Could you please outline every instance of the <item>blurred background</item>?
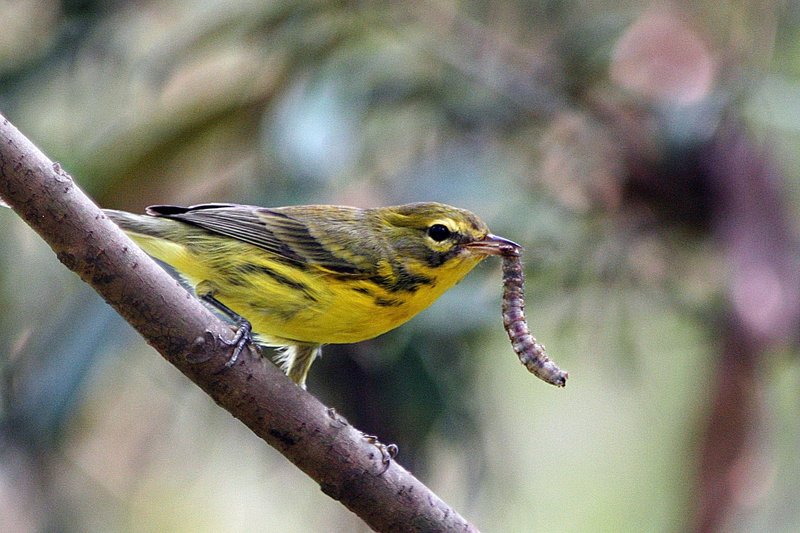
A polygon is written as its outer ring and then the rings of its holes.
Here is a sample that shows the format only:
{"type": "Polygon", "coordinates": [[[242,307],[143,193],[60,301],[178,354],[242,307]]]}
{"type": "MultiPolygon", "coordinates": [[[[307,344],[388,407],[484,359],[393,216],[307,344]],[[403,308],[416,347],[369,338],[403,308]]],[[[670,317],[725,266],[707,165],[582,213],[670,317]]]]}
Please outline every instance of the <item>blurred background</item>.
{"type": "MultiPolygon", "coordinates": [[[[533,332],[572,379],[563,391],[539,382],[520,365],[502,328],[500,261],[487,261],[426,312],[394,332],[358,345],[330,346],[310,374],[309,390],[361,429],[400,446],[398,460],[484,531],[798,531],[800,366],[796,358],[800,312],[800,207],[800,2],[577,2],[465,1],[373,2],[0,0],[0,110],[103,206],[139,212],[152,203],[238,202],[268,206],[315,203],[373,206],[425,200],[441,201],[475,211],[498,233],[525,245],[527,316],[533,332]]],[[[9,210],[0,210],[0,531],[363,531],[364,525],[160,358],[9,210]]]]}

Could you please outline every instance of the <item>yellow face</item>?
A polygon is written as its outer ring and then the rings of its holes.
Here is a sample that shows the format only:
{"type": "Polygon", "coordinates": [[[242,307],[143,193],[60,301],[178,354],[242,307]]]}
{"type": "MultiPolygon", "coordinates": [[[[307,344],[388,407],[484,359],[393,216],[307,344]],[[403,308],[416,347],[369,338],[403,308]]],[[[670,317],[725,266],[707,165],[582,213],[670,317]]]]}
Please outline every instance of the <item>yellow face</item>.
{"type": "Polygon", "coordinates": [[[470,269],[488,255],[499,255],[503,246],[518,246],[513,242],[491,235],[485,223],[475,215],[468,211],[437,203],[418,203],[390,208],[375,209],[381,221],[386,240],[390,243],[392,252],[396,255],[426,266],[434,271],[443,268],[453,271],[461,270],[458,266],[463,263],[470,265],[470,269]]]}

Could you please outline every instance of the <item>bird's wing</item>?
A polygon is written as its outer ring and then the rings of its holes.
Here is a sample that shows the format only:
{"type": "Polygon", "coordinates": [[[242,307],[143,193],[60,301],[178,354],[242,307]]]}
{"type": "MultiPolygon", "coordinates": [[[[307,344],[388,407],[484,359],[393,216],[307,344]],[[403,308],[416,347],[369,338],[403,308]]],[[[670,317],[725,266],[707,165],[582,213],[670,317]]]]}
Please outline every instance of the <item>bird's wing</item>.
{"type": "Polygon", "coordinates": [[[203,204],[189,207],[163,205],[147,207],[147,213],[154,216],[179,220],[240,241],[251,244],[293,263],[301,265],[312,265],[341,275],[372,276],[376,268],[376,260],[362,247],[361,253],[353,251],[349,243],[358,222],[353,219],[358,209],[327,206],[323,209],[313,206],[274,209],[232,204],[203,204]]]}

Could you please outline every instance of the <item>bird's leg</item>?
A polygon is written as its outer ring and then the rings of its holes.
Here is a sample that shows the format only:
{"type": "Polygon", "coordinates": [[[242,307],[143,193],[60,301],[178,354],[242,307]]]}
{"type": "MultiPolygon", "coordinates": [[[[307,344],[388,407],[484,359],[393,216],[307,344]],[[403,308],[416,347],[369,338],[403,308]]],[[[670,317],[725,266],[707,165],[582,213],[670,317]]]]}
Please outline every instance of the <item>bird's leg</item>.
{"type": "Polygon", "coordinates": [[[232,340],[228,340],[220,337],[220,341],[226,345],[235,347],[231,356],[226,362],[224,366],[225,369],[229,368],[234,365],[240,355],[247,345],[253,341],[252,336],[252,327],[249,321],[225,305],[214,297],[210,292],[199,296],[201,300],[205,302],[233,321],[237,326],[237,330],[232,340]]]}

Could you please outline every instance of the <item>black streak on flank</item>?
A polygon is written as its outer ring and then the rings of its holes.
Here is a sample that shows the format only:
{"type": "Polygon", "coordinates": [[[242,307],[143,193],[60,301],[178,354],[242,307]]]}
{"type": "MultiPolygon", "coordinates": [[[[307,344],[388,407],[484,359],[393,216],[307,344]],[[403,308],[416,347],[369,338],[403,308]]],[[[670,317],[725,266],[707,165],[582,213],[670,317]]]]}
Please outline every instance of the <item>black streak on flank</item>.
{"type": "Polygon", "coordinates": [[[393,298],[388,298],[376,297],[374,300],[375,304],[381,307],[399,307],[403,305],[403,303],[401,300],[393,298]]]}
{"type": "Polygon", "coordinates": [[[291,279],[266,266],[249,263],[237,266],[236,270],[245,274],[265,274],[280,284],[305,293],[307,297],[315,301],[316,301],[309,288],[306,284],[291,279]]]}
{"type": "Polygon", "coordinates": [[[368,288],[362,287],[355,287],[350,290],[354,290],[353,291],[364,295],[371,296],[371,292],[368,288]]]}

